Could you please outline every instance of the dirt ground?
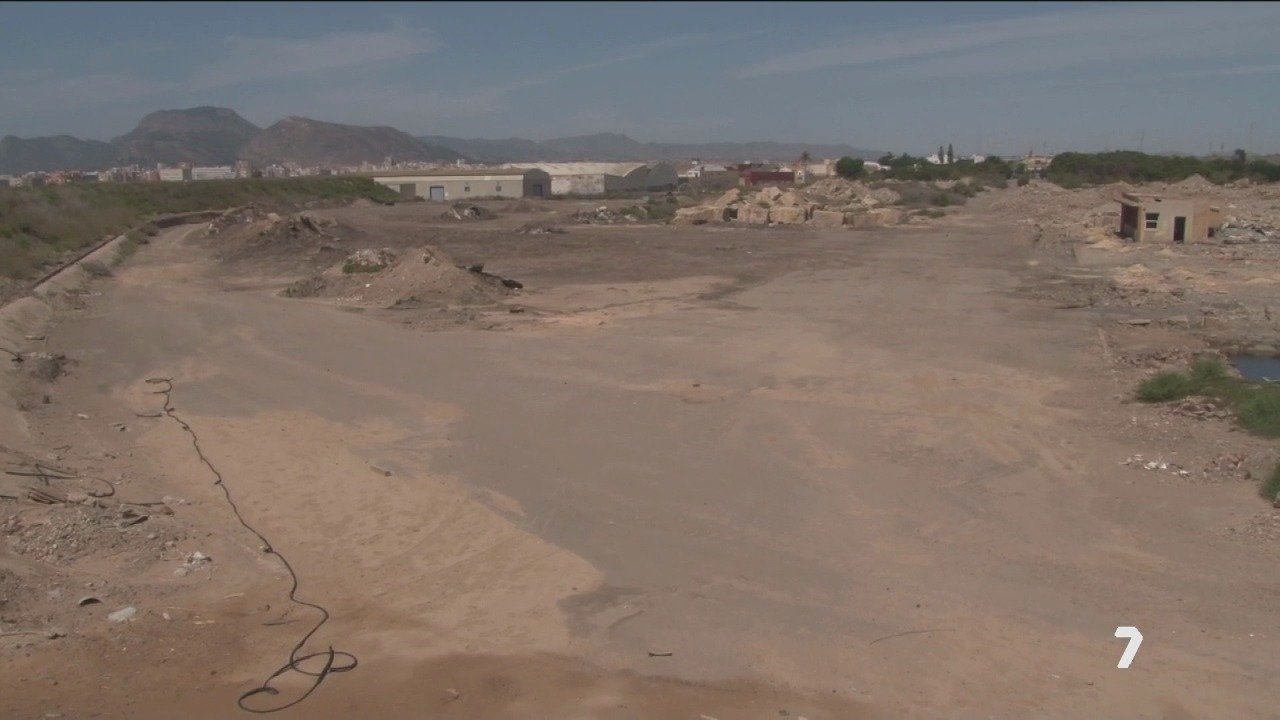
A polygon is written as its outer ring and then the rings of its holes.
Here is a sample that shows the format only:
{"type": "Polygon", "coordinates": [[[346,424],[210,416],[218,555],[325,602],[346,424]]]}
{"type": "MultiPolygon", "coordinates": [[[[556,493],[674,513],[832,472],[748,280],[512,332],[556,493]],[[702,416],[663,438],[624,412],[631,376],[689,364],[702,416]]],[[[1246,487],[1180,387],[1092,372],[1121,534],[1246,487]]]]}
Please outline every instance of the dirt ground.
{"type": "MultiPolygon", "coordinates": [[[[574,223],[571,214],[600,202],[490,203],[494,218],[450,219],[428,203],[315,211],[344,230],[324,241],[334,248],[291,265],[300,246],[239,245],[198,225],[168,229],[108,277],[63,300],[27,349],[67,354],[66,375],[38,381],[10,368],[23,424],[0,435],[6,469],[56,466],[41,478],[5,475],[0,497],[0,717],[232,717],[238,699],[277,670],[321,615],[289,601],[287,569],[235,518],[222,490],[298,575],[298,596],[331,614],[306,649],[350,652],[359,660],[280,717],[607,718],[1270,718],[1280,706],[1279,512],[1257,497],[1257,480],[1280,456],[1273,444],[1237,432],[1229,419],[1130,402],[1133,386],[1148,373],[1201,349],[1272,342],[1269,306],[1280,309],[1271,245],[1132,248],[1046,235],[1022,188],[984,194],[933,224],[868,231],[574,223]],[[404,251],[426,244],[524,287],[485,304],[354,306],[328,298],[287,298],[280,291],[360,245],[404,251]],[[1130,668],[1120,671],[1117,626],[1137,626],[1145,639],[1130,668]],[[30,502],[25,489],[37,485],[60,496],[52,505],[30,502]],[[172,378],[171,417],[166,411],[157,377],[172,378]]],[[[287,672],[254,707],[286,703],[308,688],[308,677],[287,672]]]]}

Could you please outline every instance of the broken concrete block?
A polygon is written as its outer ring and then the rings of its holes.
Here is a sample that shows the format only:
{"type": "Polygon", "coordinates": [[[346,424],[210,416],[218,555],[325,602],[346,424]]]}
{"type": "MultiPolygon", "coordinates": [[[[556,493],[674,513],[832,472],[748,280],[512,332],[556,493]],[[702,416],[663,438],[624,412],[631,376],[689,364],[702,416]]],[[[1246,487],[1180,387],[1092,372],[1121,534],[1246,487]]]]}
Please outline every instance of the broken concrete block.
{"type": "Polygon", "coordinates": [[[752,205],[744,205],[739,207],[736,220],[749,224],[767,224],[770,219],[770,209],[752,205]]]}
{"type": "Polygon", "coordinates": [[[724,206],[731,205],[740,201],[743,194],[740,188],[734,188],[729,190],[710,204],[718,206],[724,206]]]}
{"type": "Polygon", "coordinates": [[[673,222],[677,224],[701,224],[722,221],[726,218],[728,208],[712,206],[696,206],[698,207],[683,208],[676,211],[673,222]]]}
{"type": "Polygon", "coordinates": [[[882,208],[869,209],[868,214],[877,217],[882,226],[888,226],[900,224],[903,220],[903,214],[901,210],[896,208],[882,208]]]}
{"type": "Polygon", "coordinates": [[[858,229],[890,226],[899,224],[903,221],[902,211],[895,208],[877,208],[862,212],[846,213],[846,224],[858,229]]]}
{"type": "Polygon", "coordinates": [[[781,224],[803,224],[807,218],[805,208],[796,207],[775,207],[770,210],[770,221],[781,224]]]}
{"type": "Polygon", "coordinates": [[[771,186],[764,188],[757,193],[760,197],[770,203],[776,203],[783,193],[779,188],[771,186]]]}
{"type": "Polygon", "coordinates": [[[773,200],[774,204],[782,206],[793,207],[800,207],[807,204],[806,198],[794,191],[787,191],[782,193],[773,200]]]}
{"type": "Polygon", "coordinates": [[[815,227],[831,228],[842,227],[845,223],[845,214],[837,211],[821,210],[813,210],[810,221],[815,227]]]}

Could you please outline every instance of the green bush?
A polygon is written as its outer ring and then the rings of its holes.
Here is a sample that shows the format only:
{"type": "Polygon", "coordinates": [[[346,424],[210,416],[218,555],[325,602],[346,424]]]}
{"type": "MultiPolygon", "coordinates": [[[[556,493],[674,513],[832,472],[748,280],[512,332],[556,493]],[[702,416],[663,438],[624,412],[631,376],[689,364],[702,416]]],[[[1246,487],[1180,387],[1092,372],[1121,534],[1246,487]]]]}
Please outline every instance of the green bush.
{"type": "Polygon", "coordinates": [[[1229,377],[1228,368],[1221,358],[1210,356],[1195,359],[1190,368],[1190,380],[1195,386],[1202,388],[1225,379],[1229,377]]]}
{"type": "Polygon", "coordinates": [[[835,168],[836,174],[842,178],[851,179],[861,177],[865,171],[865,164],[862,159],[846,156],[840,158],[836,163],[835,168]]]}
{"type": "Polygon", "coordinates": [[[1238,420],[1241,426],[1255,434],[1267,437],[1280,437],[1280,392],[1268,392],[1262,391],[1254,394],[1241,402],[1237,411],[1238,420]]]}
{"type": "Polygon", "coordinates": [[[1069,152],[1056,155],[1045,172],[1046,178],[1064,187],[1077,187],[1084,184],[1102,184],[1120,181],[1132,183],[1140,183],[1156,181],[1178,182],[1198,173],[1216,184],[1244,178],[1265,182],[1280,182],[1280,164],[1263,160],[1246,161],[1239,156],[1231,158],[1198,158],[1194,157],[1153,155],[1132,151],[1114,151],[1102,153],[1083,153],[1069,152]]]}
{"type": "Polygon", "coordinates": [[[1206,357],[1194,360],[1188,374],[1168,371],[1158,373],[1140,384],[1136,393],[1139,400],[1152,403],[1165,402],[1198,395],[1212,398],[1232,408],[1241,427],[1254,434],[1266,437],[1280,437],[1280,386],[1250,381],[1231,375],[1222,359],[1215,357],[1206,357]]]}
{"type": "Polygon", "coordinates": [[[1280,464],[1278,464],[1267,478],[1262,483],[1260,487],[1260,492],[1265,499],[1274,502],[1280,498],[1280,464]]]}
{"type": "Polygon", "coordinates": [[[1194,387],[1189,378],[1180,373],[1172,371],[1163,371],[1144,381],[1138,386],[1137,397],[1144,402],[1156,403],[1179,399],[1189,396],[1193,393],[1194,387]]]}

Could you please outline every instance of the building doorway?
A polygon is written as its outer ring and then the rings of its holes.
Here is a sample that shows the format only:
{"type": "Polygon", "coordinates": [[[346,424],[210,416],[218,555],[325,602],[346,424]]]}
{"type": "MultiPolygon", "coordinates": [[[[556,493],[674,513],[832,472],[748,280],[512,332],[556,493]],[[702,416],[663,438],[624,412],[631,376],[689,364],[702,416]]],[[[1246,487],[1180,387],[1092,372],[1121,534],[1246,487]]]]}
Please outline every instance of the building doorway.
{"type": "Polygon", "coordinates": [[[429,186],[429,199],[432,201],[445,201],[445,188],[442,186],[429,186]]]}
{"type": "Polygon", "coordinates": [[[1181,243],[1185,242],[1186,218],[1184,217],[1174,217],[1173,240],[1176,243],[1181,243]]]}
{"type": "Polygon", "coordinates": [[[533,183],[531,187],[531,195],[535,197],[543,197],[543,189],[541,183],[533,183]]]}

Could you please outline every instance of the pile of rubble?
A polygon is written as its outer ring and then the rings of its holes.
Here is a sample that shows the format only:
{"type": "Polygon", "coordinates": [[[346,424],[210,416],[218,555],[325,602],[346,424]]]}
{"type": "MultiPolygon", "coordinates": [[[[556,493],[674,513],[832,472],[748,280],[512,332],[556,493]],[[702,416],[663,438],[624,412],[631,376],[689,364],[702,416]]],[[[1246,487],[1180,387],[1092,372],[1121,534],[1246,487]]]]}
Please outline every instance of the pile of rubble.
{"type": "Polygon", "coordinates": [[[494,218],[495,214],[479,206],[465,203],[455,203],[450,209],[441,214],[441,219],[468,220],[480,220],[494,218]]]}
{"type": "Polygon", "coordinates": [[[283,290],[283,296],[297,298],[323,297],[345,304],[372,307],[440,307],[493,304],[522,287],[521,283],[486,272],[482,265],[459,266],[441,251],[432,247],[424,246],[399,254],[387,248],[358,250],[323,272],[298,281],[283,290]]]}
{"type": "Polygon", "coordinates": [[[752,193],[746,193],[740,188],[731,189],[710,204],[682,209],[676,212],[674,222],[684,224],[702,224],[712,222],[737,222],[752,225],[807,225],[827,228],[850,227],[855,228],[880,227],[899,224],[907,220],[903,210],[896,207],[884,207],[900,200],[896,192],[887,188],[871,189],[860,183],[837,179],[826,179],[802,189],[782,190],[776,187],[767,187],[752,193]]]}
{"type": "Polygon", "coordinates": [[[1280,238],[1280,231],[1273,227],[1228,216],[1215,236],[1219,241],[1226,245],[1272,242],[1280,238]]]}
{"type": "Polygon", "coordinates": [[[609,225],[623,223],[636,223],[641,219],[638,215],[621,211],[612,210],[605,205],[592,210],[583,210],[575,212],[571,219],[578,224],[609,225]]]}

